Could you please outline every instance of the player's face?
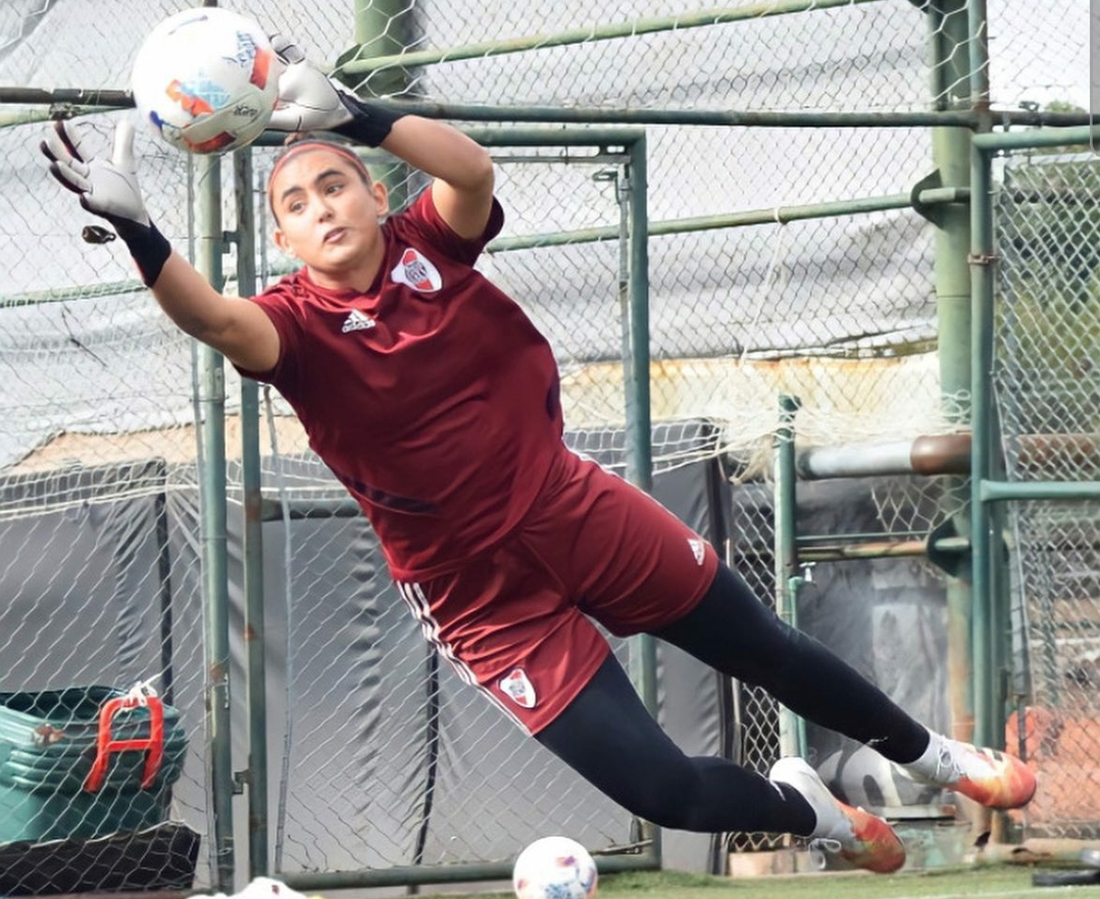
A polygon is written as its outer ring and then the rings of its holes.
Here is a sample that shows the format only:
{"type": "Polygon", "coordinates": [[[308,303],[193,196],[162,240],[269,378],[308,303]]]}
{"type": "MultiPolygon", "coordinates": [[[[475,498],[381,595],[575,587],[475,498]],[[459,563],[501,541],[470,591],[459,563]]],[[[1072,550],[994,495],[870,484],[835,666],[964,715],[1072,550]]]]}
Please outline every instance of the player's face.
{"type": "Polygon", "coordinates": [[[361,171],[339,153],[318,148],[304,151],[284,163],[270,187],[278,225],[274,238],[280,249],[296,256],[309,266],[311,274],[322,286],[366,290],[384,252],[378,218],[388,210],[385,187],[377,182],[366,182],[361,171]]]}

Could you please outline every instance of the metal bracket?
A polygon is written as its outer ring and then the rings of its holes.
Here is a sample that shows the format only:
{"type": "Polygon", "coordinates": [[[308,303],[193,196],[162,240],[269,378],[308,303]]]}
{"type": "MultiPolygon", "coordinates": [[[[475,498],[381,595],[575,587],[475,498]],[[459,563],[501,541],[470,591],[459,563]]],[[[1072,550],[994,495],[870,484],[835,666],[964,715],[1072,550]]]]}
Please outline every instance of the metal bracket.
{"type": "Polygon", "coordinates": [[[943,216],[942,208],[937,204],[930,205],[923,203],[920,199],[921,193],[926,190],[937,189],[943,187],[943,182],[940,170],[937,169],[915,183],[910,193],[910,204],[916,212],[928,221],[937,226],[942,226],[943,216]]]}
{"type": "Polygon", "coordinates": [[[243,795],[247,786],[250,786],[251,780],[249,769],[233,772],[233,795],[243,795]]]}
{"type": "Polygon", "coordinates": [[[930,562],[950,576],[957,577],[969,566],[969,553],[945,551],[937,547],[938,541],[948,538],[958,537],[959,533],[953,518],[949,517],[943,521],[929,532],[926,542],[927,557],[930,562]]]}

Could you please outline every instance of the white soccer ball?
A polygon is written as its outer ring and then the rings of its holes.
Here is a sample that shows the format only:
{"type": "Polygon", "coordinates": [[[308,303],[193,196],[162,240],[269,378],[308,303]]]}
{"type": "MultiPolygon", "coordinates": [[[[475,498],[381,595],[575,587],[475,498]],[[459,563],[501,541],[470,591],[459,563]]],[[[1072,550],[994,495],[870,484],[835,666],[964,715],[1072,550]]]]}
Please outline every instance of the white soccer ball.
{"type": "Polygon", "coordinates": [[[161,139],[179,150],[197,154],[222,153],[247,145],[263,132],[275,107],[280,67],[264,29],[249,18],[217,6],[185,10],[164,20],[147,35],[139,50],[132,71],[132,92],[141,116],[161,139]]]}
{"type": "Polygon", "coordinates": [[[552,836],[539,839],[527,846],[519,855],[513,869],[513,888],[518,899],[591,899],[596,895],[598,878],[596,865],[588,851],[578,842],[564,836],[552,836]]]}

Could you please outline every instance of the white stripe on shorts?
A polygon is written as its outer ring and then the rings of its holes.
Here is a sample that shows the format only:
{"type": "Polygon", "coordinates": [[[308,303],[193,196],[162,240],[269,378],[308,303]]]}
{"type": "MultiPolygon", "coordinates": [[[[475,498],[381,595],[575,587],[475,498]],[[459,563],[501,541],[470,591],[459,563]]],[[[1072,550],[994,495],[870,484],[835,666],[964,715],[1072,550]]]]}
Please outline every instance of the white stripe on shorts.
{"type": "Polygon", "coordinates": [[[492,690],[481,685],[470,667],[456,656],[452,646],[441,639],[441,630],[438,623],[431,614],[429,602],[420,584],[395,582],[398,590],[415,617],[420,623],[422,634],[432,647],[445,659],[449,662],[460,679],[465,683],[475,687],[484,695],[514,723],[526,733],[530,733],[528,729],[512,710],[507,707],[492,690]]]}

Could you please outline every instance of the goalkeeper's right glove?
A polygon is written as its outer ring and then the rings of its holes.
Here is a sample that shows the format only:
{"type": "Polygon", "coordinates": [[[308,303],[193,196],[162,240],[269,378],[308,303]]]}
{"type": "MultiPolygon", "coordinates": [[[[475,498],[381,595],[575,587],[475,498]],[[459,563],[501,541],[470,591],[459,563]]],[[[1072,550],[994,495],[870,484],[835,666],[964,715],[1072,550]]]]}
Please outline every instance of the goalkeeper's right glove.
{"type": "Polygon", "coordinates": [[[88,211],[107,220],[127,246],[139,269],[144,283],[152,287],[172,252],[169,242],[150,221],[138,185],[133,154],[134,125],[130,120],[122,120],[116,127],[113,157],[109,160],[92,157],[85,146],[81,127],[57,120],[40,145],[41,152],[50,160],[50,172],[63,186],[79,195],[81,205],[88,211]]]}
{"type": "Polygon", "coordinates": [[[331,79],[309,62],[300,47],[284,35],[272,35],[271,42],[276,55],[285,68],[278,80],[279,102],[267,126],[273,130],[291,132],[322,130],[332,131],[372,147],[378,147],[390,133],[393,123],[403,115],[376,103],[362,100],[331,79]]]}

